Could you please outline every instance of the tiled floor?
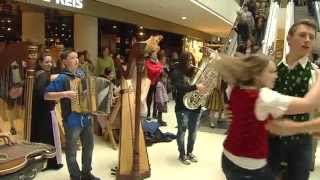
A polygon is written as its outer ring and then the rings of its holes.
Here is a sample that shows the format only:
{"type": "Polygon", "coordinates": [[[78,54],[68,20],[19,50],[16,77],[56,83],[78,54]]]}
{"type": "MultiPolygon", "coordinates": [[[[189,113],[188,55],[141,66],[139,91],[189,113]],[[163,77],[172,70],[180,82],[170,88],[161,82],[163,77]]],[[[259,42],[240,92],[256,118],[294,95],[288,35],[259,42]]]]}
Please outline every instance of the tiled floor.
{"type": "MultiPolygon", "coordinates": [[[[194,153],[198,156],[199,162],[188,166],[181,164],[178,160],[177,146],[175,141],[168,143],[158,143],[148,148],[149,161],[151,165],[151,176],[148,180],[224,180],[225,178],[222,172],[220,162],[222,147],[222,143],[225,137],[222,133],[223,130],[207,128],[204,122],[199,131],[194,153]]],[[[118,152],[114,150],[103,140],[99,137],[96,137],[95,142],[96,140],[93,158],[93,173],[105,180],[112,180],[116,178],[110,175],[110,169],[117,165],[118,152]]],[[[37,175],[36,180],[68,180],[68,174],[66,164],[63,169],[58,171],[50,171],[42,172],[37,175]]],[[[173,103],[170,103],[169,112],[164,115],[164,119],[168,122],[168,127],[162,128],[163,132],[176,132],[176,127],[175,115],[173,111],[173,103]]],[[[310,180],[316,180],[320,179],[320,158],[316,158],[316,169],[311,174],[310,180]]],[[[320,148],[317,153],[317,157],[320,157],[320,148]]],[[[80,152],[78,155],[78,162],[80,162],[80,152]]]]}

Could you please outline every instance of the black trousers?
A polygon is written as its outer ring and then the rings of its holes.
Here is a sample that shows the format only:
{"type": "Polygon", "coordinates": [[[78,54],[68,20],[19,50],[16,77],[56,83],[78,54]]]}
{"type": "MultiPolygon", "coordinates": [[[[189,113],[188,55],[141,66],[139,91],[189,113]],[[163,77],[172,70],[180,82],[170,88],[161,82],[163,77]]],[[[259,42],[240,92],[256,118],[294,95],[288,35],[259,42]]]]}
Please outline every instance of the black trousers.
{"type": "Polygon", "coordinates": [[[157,112],[155,100],[156,85],[150,85],[150,86],[147,96],[147,106],[148,110],[147,117],[150,117],[151,111],[151,106],[153,100],[153,110],[152,117],[157,118],[157,112]]]}
{"type": "Polygon", "coordinates": [[[287,163],[286,172],[287,177],[285,177],[285,180],[309,180],[310,169],[312,158],[312,139],[310,135],[293,135],[295,136],[281,137],[269,137],[269,165],[272,171],[276,176],[280,175],[283,168],[281,165],[282,161],[287,163]]]}

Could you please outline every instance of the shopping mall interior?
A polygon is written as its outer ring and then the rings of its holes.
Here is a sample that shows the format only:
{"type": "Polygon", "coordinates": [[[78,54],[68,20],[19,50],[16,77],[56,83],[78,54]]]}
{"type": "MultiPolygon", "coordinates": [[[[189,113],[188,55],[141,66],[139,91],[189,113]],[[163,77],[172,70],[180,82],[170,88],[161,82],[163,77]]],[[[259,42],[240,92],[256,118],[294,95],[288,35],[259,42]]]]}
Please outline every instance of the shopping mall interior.
{"type": "Polygon", "coordinates": [[[0,180],[26,179],[45,180],[144,180],[177,180],[265,180],[315,180],[320,178],[320,148],[317,142],[320,133],[319,104],[314,99],[319,96],[315,89],[320,86],[317,70],[320,66],[320,0],[314,0],[135,0],[0,0],[0,180]],[[256,77],[263,75],[264,69],[256,72],[258,61],[267,60],[268,64],[274,64],[274,70],[270,70],[275,85],[273,89],[256,77]],[[233,63],[221,63],[221,67],[215,65],[222,61],[246,61],[257,59],[251,67],[243,65],[248,70],[240,73],[241,63],[231,68],[233,63]],[[250,100],[237,98],[247,92],[250,100]],[[264,87],[269,89],[269,94],[262,96],[264,87]],[[260,120],[259,110],[267,115],[260,120]],[[231,67],[223,69],[222,65],[231,67]],[[293,98],[285,95],[301,97],[293,98]]]}

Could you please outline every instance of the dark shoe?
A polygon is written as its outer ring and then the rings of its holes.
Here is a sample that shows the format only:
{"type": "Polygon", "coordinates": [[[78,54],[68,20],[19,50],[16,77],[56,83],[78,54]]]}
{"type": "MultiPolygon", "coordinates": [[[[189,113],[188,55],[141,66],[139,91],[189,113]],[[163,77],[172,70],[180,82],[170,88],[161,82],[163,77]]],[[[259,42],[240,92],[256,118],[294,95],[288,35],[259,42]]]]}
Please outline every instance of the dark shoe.
{"type": "Polygon", "coordinates": [[[81,180],[100,180],[100,178],[96,177],[92,174],[91,173],[87,175],[83,175],[81,176],[81,180]]]}
{"type": "Polygon", "coordinates": [[[159,121],[158,124],[159,122],[160,126],[167,126],[167,123],[164,121],[159,121]]]}
{"type": "Polygon", "coordinates": [[[179,156],[179,162],[180,160],[183,164],[187,165],[190,165],[191,163],[187,158],[185,155],[181,155],[183,156],[179,156]]]}
{"type": "Polygon", "coordinates": [[[79,177],[74,176],[70,176],[70,180],[81,180],[81,178],[79,177]]]}
{"type": "Polygon", "coordinates": [[[193,154],[192,153],[188,153],[187,155],[187,159],[190,160],[190,161],[195,163],[199,161],[198,160],[197,157],[193,154]]]}
{"type": "Polygon", "coordinates": [[[58,170],[62,168],[63,168],[63,164],[57,164],[53,165],[49,165],[42,171],[51,170],[58,170]]]}

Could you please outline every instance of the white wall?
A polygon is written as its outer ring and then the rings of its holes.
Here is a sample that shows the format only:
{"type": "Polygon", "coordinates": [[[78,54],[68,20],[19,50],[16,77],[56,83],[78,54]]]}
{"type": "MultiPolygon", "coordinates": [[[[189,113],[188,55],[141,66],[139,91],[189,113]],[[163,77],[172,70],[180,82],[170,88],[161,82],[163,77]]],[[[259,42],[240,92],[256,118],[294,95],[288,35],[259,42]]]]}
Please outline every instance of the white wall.
{"type": "Polygon", "coordinates": [[[233,24],[233,21],[234,23],[237,16],[236,12],[241,9],[238,3],[234,0],[192,0],[190,1],[195,1],[200,3],[204,5],[213,11],[217,13],[233,24]]]}
{"type": "Polygon", "coordinates": [[[39,12],[35,12],[23,11],[22,14],[22,38],[25,42],[25,40],[30,40],[30,41],[39,43],[44,44],[45,42],[45,19],[44,14],[39,12]]]}
{"type": "Polygon", "coordinates": [[[90,59],[92,60],[95,65],[96,63],[98,52],[98,25],[97,18],[95,17],[88,16],[76,14],[75,16],[74,14],[74,48],[77,50],[86,50],[88,51],[90,55],[90,59]]]}

